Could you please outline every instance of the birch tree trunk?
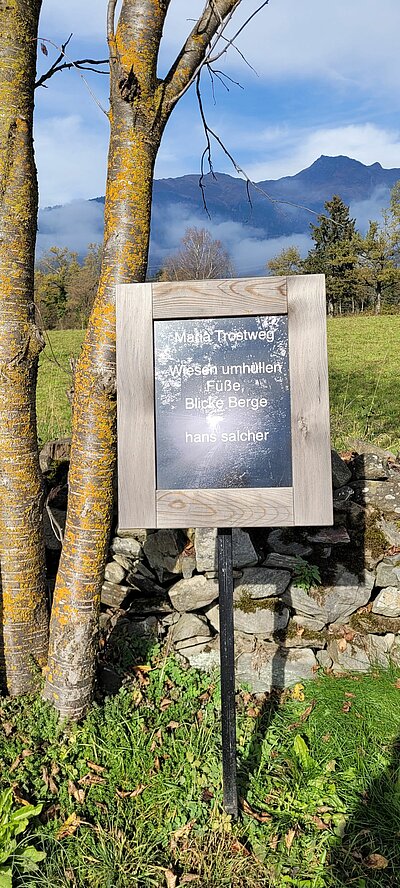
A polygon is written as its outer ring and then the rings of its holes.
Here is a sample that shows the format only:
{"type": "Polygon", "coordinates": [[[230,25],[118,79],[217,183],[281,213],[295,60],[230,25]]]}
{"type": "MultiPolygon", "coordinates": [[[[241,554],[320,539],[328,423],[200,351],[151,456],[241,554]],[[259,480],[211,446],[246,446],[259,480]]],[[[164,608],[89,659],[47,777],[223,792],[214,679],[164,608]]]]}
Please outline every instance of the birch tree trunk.
{"type": "Polygon", "coordinates": [[[76,373],[68,511],[63,550],[56,584],[50,629],[50,643],[45,694],[63,716],[77,719],[85,713],[92,699],[95,673],[99,603],[112,516],[113,482],[116,460],[115,327],[115,284],[144,280],[147,266],[154,164],[164,128],[173,107],[190,82],[203,59],[211,38],[223,21],[239,4],[238,0],[210,0],[164,81],[157,78],[157,60],[162,31],[170,0],[124,0],[114,36],[115,0],[108,0],[108,36],[111,74],[110,115],[111,130],[105,208],[105,229],[103,259],[99,288],[76,373]]]}
{"type": "Polygon", "coordinates": [[[45,585],[45,568],[42,515],[43,491],[37,445],[35,399],[37,361],[43,342],[34,318],[33,291],[33,273],[37,215],[37,182],[33,151],[32,130],[38,23],[41,0],[0,0],[0,348],[0,552],[2,583],[2,625],[0,640],[3,680],[9,693],[14,695],[31,690],[46,659],[48,624],[45,585]]]}

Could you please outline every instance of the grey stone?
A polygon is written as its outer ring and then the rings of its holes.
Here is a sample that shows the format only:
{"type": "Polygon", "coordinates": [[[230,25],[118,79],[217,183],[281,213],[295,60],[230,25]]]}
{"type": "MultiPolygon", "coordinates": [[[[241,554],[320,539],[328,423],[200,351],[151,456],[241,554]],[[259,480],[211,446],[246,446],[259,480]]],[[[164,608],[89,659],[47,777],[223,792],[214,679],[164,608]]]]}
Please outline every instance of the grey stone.
{"type": "Polygon", "coordinates": [[[129,594],[132,593],[132,588],[125,585],[116,584],[106,581],[102,584],[101,597],[101,603],[107,607],[120,608],[122,604],[129,594]]]}
{"type": "Polygon", "coordinates": [[[370,634],[366,636],[365,643],[366,649],[371,665],[378,664],[378,665],[387,666],[391,658],[391,651],[395,640],[395,636],[392,632],[385,635],[374,635],[370,634]]]}
{"type": "Polygon", "coordinates": [[[126,571],[121,565],[114,561],[111,561],[106,565],[105,570],[105,580],[111,583],[117,584],[122,583],[126,575],[126,571]]]}
{"type": "Polygon", "coordinates": [[[388,476],[388,468],[387,459],[376,453],[368,453],[360,454],[354,458],[350,464],[354,480],[359,480],[363,479],[372,480],[385,480],[388,476]]]}
{"type": "Polygon", "coordinates": [[[334,491],[333,496],[333,508],[338,509],[342,508],[353,498],[353,489],[348,486],[344,486],[334,491]]]}
{"type": "Polygon", "coordinates": [[[135,566],[135,571],[144,577],[154,581],[155,579],[154,575],[142,562],[138,562],[135,566]]]}
{"type": "Polygon", "coordinates": [[[115,536],[111,544],[111,549],[114,553],[129,556],[135,558],[139,558],[142,551],[140,543],[133,537],[123,537],[115,536]]]}
{"type": "Polygon", "coordinates": [[[143,545],[143,550],[150,565],[154,570],[161,582],[163,581],[165,574],[182,574],[181,554],[183,547],[180,541],[181,537],[178,531],[168,530],[159,530],[149,536],[143,545]]]}
{"type": "Polygon", "coordinates": [[[186,579],[191,578],[193,574],[196,569],[196,561],[195,552],[193,546],[189,549],[184,549],[181,554],[181,566],[183,577],[186,579]]]}
{"type": "Polygon", "coordinates": [[[196,636],[192,636],[191,638],[186,638],[174,643],[175,650],[183,654],[187,648],[191,649],[197,646],[201,646],[203,648],[210,640],[212,636],[206,635],[200,635],[196,636]]]}
{"type": "Polygon", "coordinates": [[[127,571],[131,571],[135,565],[135,560],[124,555],[118,554],[113,555],[113,561],[117,563],[127,571]]]}
{"type": "Polygon", "coordinates": [[[348,617],[360,608],[366,605],[369,601],[374,584],[374,575],[365,570],[363,583],[360,583],[358,577],[353,574],[344,567],[338,564],[336,576],[335,584],[321,590],[326,622],[330,624],[339,623],[345,623],[348,617]]]}
{"type": "Polygon", "coordinates": [[[354,481],[351,485],[354,491],[354,498],[356,502],[362,505],[372,505],[384,512],[392,513],[397,511],[400,515],[400,479],[390,479],[386,481],[379,481],[373,480],[369,481],[354,481]]]}
{"type": "Polygon", "coordinates": [[[129,592],[133,593],[129,601],[129,605],[128,612],[130,617],[139,618],[153,615],[158,616],[161,620],[172,614],[171,605],[164,600],[159,598],[147,598],[135,597],[138,593],[137,590],[132,590],[130,587],[129,592]]]}
{"type": "Polygon", "coordinates": [[[276,553],[269,553],[263,563],[263,566],[274,568],[283,569],[291,571],[295,569],[298,564],[298,556],[293,556],[276,553]]]}
{"type": "Polygon", "coordinates": [[[390,546],[400,547],[400,533],[399,524],[392,520],[385,518],[383,516],[378,519],[377,523],[379,527],[385,536],[390,546]]]}
{"type": "Polygon", "coordinates": [[[140,620],[135,619],[131,621],[130,626],[131,626],[130,633],[133,636],[143,637],[146,636],[157,636],[158,634],[160,624],[158,620],[155,616],[147,616],[140,620]]]}
{"type": "Polygon", "coordinates": [[[281,605],[278,599],[270,599],[266,602],[267,607],[258,608],[254,611],[247,612],[235,607],[234,614],[234,623],[236,630],[249,634],[253,634],[261,638],[272,638],[277,632],[281,632],[287,627],[289,619],[289,610],[281,605]]]}
{"type": "Polygon", "coordinates": [[[339,640],[335,639],[328,644],[327,650],[327,654],[331,659],[333,663],[333,668],[335,672],[368,672],[371,665],[365,648],[353,643],[344,642],[342,639],[339,640]],[[343,649],[339,648],[341,643],[343,643],[343,649]]]}
{"type": "Polygon", "coordinates": [[[373,604],[372,613],[390,617],[396,617],[400,616],[400,587],[389,586],[382,589],[382,590],[378,595],[373,604]]]}
{"type": "Polygon", "coordinates": [[[174,626],[179,620],[181,616],[178,612],[174,611],[165,616],[162,620],[162,625],[169,628],[170,626],[174,626]]]}
{"type": "MultiPolygon", "coordinates": [[[[196,528],[194,541],[196,554],[197,571],[202,572],[217,571],[217,530],[214,528],[196,528]]],[[[233,528],[232,534],[233,556],[233,564],[234,568],[238,568],[248,565],[254,565],[258,563],[257,553],[254,548],[248,533],[238,528],[233,528]]]]}
{"type": "Polygon", "coordinates": [[[213,580],[207,580],[203,575],[196,575],[189,579],[182,579],[169,589],[169,594],[173,607],[180,612],[195,611],[207,606],[216,600],[219,594],[219,589],[217,581],[213,580]]]}
{"type": "Polygon", "coordinates": [[[321,650],[316,652],[316,658],[320,666],[325,669],[329,669],[333,666],[333,661],[329,655],[327,650],[321,650]]]}
{"type": "Polygon", "coordinates": [[[307,540],[313,544],[345,545],[349,543],[350,539],[349,535],[344,527],[321,527],[316,533],[307,535],[307,540]]]}
{"type": "Polygon", "coordinates": [[[306,630],[314,632],[314,633],[323,630],[326,624],[325,624],[324,620],[318,620],[306,614],[295,614],[292,619],[294,625],[300,628],[304,628],[306,630]]]}
{"type": "Polygon", "coordinates": [[[331,450],[332,474],[332,483],[334,489],[343,487],[352,477],[352,473],[345,462],[335,450],[331,450]]]}
{"type": "Polygon", "coordinates": [[[148,536],[151,532],[146,529],[140,528],[127,529],[123,529],[117,528],[116,532],[116,536],[123,538],[133,538],[137,540],[141,545],[145,542],[148,536]]]}
{"type": "Polygon", "coordinates": [[[202,644],[200,644],[185,648],[180,655],[188,662],[191,667],[200,669],[209,672],[219,667],[220,663],[219,639],[217,638],[202,644]]]}
{"type": "Polygon", "coordinates": [[[325,616],[325,610],[321,605],[317,597],[318,593],[312,590],[309,593],[292,583],[282,596],[283,601],[296,612],[302,615],[309,616],[320,621],[325,625],[326,621],[325,616]]]}
{"type": "Polygon", "coordinates": [[[237,659],[236,672],[237,683],[247,683],[256,694],[270,691],[272,687],[281,688],[287,687],[301,681],[308,680],[314,677],[317,663],[313,650],[305,649],[282,651],[276,644],[258,643],[254,652],[240,654],[237,659]]]}
{"type": "Polygon", "coordinates": [[[39,458],[40,468],[43,473],[49,472],[57,463],[64,462],[68,462],[70,458],[71,438],[62,438],[53,440],[47,442],[40,451],[39,458]]]}
{"type": "Polygon", "coordinates": [[[371,453],[381,457],[381,458],[395,460],[396,458],[392,452],[360,439],[350,438],[348,441],[348,446],[350,450],[358,454],[364,454],[371,453]]]}
{"type": "Polygon", "coordinates": [[[219,617],[219,606],[220,605],[216,604],[206,610],[206,615],[207,619],[213,628],[219,633],[220,628],[219,617]]]}
{"type": "Polygon", "coordinates": [[[312,552],[312,548],[294,540],[288,542],[285,538],[285,530],[277,529],[270,532],[268,536],[268,544],[273,551],[281,554],[304,557],[309,556],[312,552]]]}
{"type": "Polygon", "coordinates": [[[282,638],[278,639],[275,634],[275,640],[279,642],[280,646],[286,649],[303,648],[307,648],[320,649],[326,647],[326,633],[319,631],[313,632],[300,625],[291,618],[286,629],[282,634],[282,638]]]}
{"type": "Polygon", "coordinates": [[[140,593],[143,593],[155,597],[159,597],[165,595],[165,590],[157,584],[154,577],[150,579],[146,576],[141,575],[138,571],[129,573],[126,578],[126,583],[130,585],[134,589],[140,593]]]}
{"type": "Polygon", "coordinates": [[[235,584],[234,595],[234,601],[238,603],[242,598],[261,599],[282,595],[290,581],[291,575],[288,571],[282,570],[275,570],[261,566],[256,568],[250,568],[244,569],[242,578],[235,584]]]}
{"type": "Polygon", "coordinates": [[[395,586],[400,587],[400,554],[392,556],[386,556],[378,565],[376,571],[376,585],[379,587],[384,587],[395,586]]]}
{"type": "Polygon", "coordinates": [[[197,636],[203,636],[205,640],[211,636],[211,631],[207,619],[203,616],[192,613],[185,613],[180,616],[178,621],[173,627],[171,635],[171,639],[174,644],[197,636]]]}

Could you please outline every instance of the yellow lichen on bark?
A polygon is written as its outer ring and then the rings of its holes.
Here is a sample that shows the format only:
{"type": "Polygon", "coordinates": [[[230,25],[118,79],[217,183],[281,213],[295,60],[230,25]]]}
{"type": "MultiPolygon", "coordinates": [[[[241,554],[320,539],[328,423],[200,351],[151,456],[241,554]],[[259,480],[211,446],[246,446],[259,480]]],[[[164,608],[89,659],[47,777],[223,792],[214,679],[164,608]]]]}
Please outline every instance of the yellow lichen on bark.
{"type": "Polygon", "coordinates": [[[33,99],[36,61],[36,37],[41,0],[15,0],[0,6],[0,344],[0,551],[2,582],[2,626],[1,635],[3,682],[11,694],[25,692],[35,686],[38,672],[45,662],[47,647],[47,616],[42,507],[43,491],[38,459],[35,406],[35,386],[37,359],[42,346],[40,334],[34,322],[33,301],[33,269],[37,211],[37,187],[32,138],[33,99]]]}

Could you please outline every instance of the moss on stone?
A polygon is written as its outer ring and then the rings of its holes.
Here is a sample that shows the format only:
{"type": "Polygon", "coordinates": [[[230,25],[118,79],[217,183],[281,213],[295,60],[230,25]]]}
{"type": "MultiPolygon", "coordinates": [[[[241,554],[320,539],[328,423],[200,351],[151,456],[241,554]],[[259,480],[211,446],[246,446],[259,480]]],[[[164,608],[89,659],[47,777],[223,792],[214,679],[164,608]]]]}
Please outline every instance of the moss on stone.
{"type": "Polygon", "coordinates": [[[267,610],[276,612],[280,612],[282,605],[280,601],[276,598],[256,599],[252,599],[249,592],[243,592],[239,600],[234,603],[234,608],[242,611],[245,613],[254,613],[258,610],[267,610]]]}
{"type": "Polygon", "coordinates": [[[400,618],[395,618],[385,617],[377,614],[369,613],[352,614],[349,622],[351,629],[360,634],[382,634],[391,633],[396,634],[400,633],[400,618]]]}
{"type": "Polygon", "coordinates": [[[370,513],[366,513],[365,519],[364,538],[365,549],[368,550],[373,558],[377,558],[385,552],[389,547],[389,542],[381,528],[379,527],[378,522],[381,517],[381,514],[379,510],[375,510],[370,513]]]}

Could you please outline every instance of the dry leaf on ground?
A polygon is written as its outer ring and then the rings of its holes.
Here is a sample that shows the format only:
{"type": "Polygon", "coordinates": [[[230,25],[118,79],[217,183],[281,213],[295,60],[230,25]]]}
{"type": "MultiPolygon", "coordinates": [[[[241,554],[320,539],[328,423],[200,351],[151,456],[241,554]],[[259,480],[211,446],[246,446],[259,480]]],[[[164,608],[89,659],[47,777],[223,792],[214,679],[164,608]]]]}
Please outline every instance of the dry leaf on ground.
{"type": "Polygon", "coordinates": [[[292,845],[296,834],[296,830],[292,828],[292,829],[288,830],[284,838],[285,845],[287,850],[290,851],[292,845]]]}
{"type": "Polygon", "coordinates": [[[372,853],[365,858],[363,862],[366,867],[370,869],[385,869],[390,864],[387,858],[377,853],[372,853]]]}
{"type": "Polygon", "coordinates": [[[253,809],[244,798],[240,800],[241,807],[244,813],[261,823],[267,822],[272,819],[271,815],[266,812],[258,812],[253,809]]]}
{"type": "Polygon", "coordinates": [[[166,884],[167,888],[176,888],[177,882],[177,877],[173,872],[173,871],[169,869],[165,869],[164,872],[166,884]]]}
{"type": "Polygon", "coordinates": [[[57,832],[55,838],[58,840],[68,837],[74,834],[80,825],[83,822],[74,811],[61,826],[57,832]]]}
{"type": "Polygon", "coordinates": [[[314,699],[309,706],[301,713],[298,720],[287,727],[291,730],[301,726],[307,719],[311,713],[316,704],[314,699]]]}
{"type": "Polygon", "coordinates": [[[137,788],[131,791],[116,790],[116,795],[121,798],[134,798],[140,795],[146,788],[144,784],[140,784],[137,788]]]}

